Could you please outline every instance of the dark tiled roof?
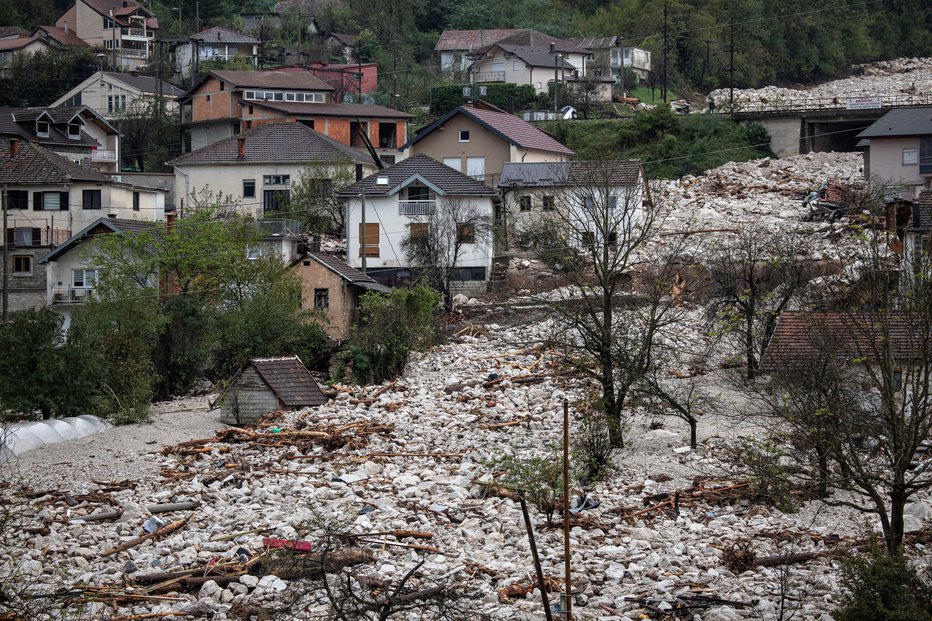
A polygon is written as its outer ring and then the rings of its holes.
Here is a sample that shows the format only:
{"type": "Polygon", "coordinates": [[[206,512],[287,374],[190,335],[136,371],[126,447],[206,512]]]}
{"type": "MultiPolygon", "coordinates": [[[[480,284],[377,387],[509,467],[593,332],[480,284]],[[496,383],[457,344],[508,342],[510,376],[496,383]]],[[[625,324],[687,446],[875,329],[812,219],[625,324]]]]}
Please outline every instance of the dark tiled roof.
{"type": "Polygon", "coordinates": [[[570,39],[567,42],[576,47],[588,50],[609,48],[617,46],[618,36],[603,36],[601,37],[590,37],[570,39]]]}
{"type": "Polygon", "coordinates": [[[909,226],[914,229],[932,229],[932,190],[923,190],[920,194],[917,200],[913,205],[912,220],[909,226]]]}
{"type": "Polygon", "coordinates": [[[22,28],[15,26],[0,26],[0,38],[13,37],[22,37],[29,36],[30,33],[26,30],[22,28]]]}
{"type": "MultiPolygon", "coordinates": [[[[492,47],[499,47],[508,54],[512,54],[522,60],[531,67],[544,67],[553,68],[555,65],[555,55],[547,48],[513,45],[499,42],[492,47]]],[[[563,69],[574,70],[579,69],[558,55],[558,66],[563,69]]]]}
{"type": "Polygon", "coordinates": [[[370,104],[335,103],[264,102],[248,102],[256,106],[297,116],[318,116],[360,118],[412,119],[412,115],[382,106],[370,104]]]}
{"type": "Polygon", "coordinates": [[[484,184],[423,154],[416,154],[342,189],[337,193],[341,196],[355,196],[364,191],[369,196],[386,196],[395,192],[413,177],[419,176],[433,185],[447,195],[456,196],[468,195],[483,196],[497,196],[497,192],[484,184]],[[388,178],[388,183],[380,184],[376,182],[380,178],[388,178]]]}
{"type": "Polygon", "coordinates": [[[859,139],[869,139],[908,136],[923,136],[932,135],[932,107],[924,107],[920,108],[898,108],[890,111],[858,135],[859,139]]]}
{"type": "Polygon", "coordinates": [[[40,260],[40,263],[46,263],[57,260],[85,239],[91,236],[100,234],[113,233],[153,234],[159,237],[164,231],[164,223],[149,221],[121,219],[102,217],[92,223],[71,237],[40,260]]]}
{"type": "Polygon", "coordinates": [[[249,364],[253,366],[269,387],[286,406],[291,407],[317,406],[326,403],[327,399],[300,359],[296,356],[289,357],[251,359],[249,364]]]}
{"type": "Polygon", "coordinates": [[[53,26],[43,26],[37,26],[37,31],[42,30],[50,38],[62,45],[69,46],[88,46],[89,44],[78,36],[70,29],[66,32],[64,28],[53,26]]]}
{"type": "Polygon", "coordinates": [[[577,186],[590,186],[607,185],[620,186],[637,184],[639,178],[640,164],[638,160],[607,160],[603,161],[548,162],[540,163],[504,163],[499,187],[519,186],[524,187],[554,187],[570,185],[577,186]]]}
{"type": "Polygon", "coordinates": [[[457,114],[463,114],[471,118],[506,141],[519,147],[572,155],[574,152],[540,129],[518,117],[503,111],[480,108],[472,106],[462,106],[450,112],[446,116],[418,132],[414,139],[410,141],[406,147],[414,145],[435,129],[457,114]]]}
{"type": "Polygon", "coordinates": [[[80,181],[97,182],[111,184],[113,180],[93,170],[79,165],[41,146],[31,143],[19,144],[19,155],[13,159],[9,150],[0,152],[0,183],[15,185],[61,184],[80,181]]]}
{"type": "MultiPolygon", "coordinates": [[[[158,94],[159,79],[153,76],[135,75],[131,73],[119,72],[101,72],[107,76],[142,92],[152,94],[158,94]]],[[[166,97],[177,97],[183,95],[184,91],[165,81],[162,81],[162,94],[166,97]]]]}
{"type": "Polygon", "coordinates": [[[332,33],[331,36],[336,39],[342,44],[347,47],[351,47],[355,46],[356,40],[356,36],[351,34],[341,33],[332,33]]]}
{"type": "Polygon", "coordinates": [[[72,115],[62,119],[63,114],[60,109],[50,108],[0,108],[0,134],[22,137],[30,142],[45,145],[66,145],[72,147],[84,147],[89,149],[99,147],[98,142],[82,131],[80,139],[74,140],[68,137],[65,125],[72,115]],[[36,134],[34,121],[44,114],[51,118],[51,124],[48,137],[41,137],[36,134]]]}
{"type": "Polygon", "coordinates": [[[258,44],[259,40],[255,37],[220,27],[212,27],[190,36],[190,40],[206,42],[231,43],[237,43],[258,44]]]}
{"type": "Polygon", "coordinates": [[[842,313],[810,313],[802,311],[786,311],[778,318],[776,328],[762,361],[762,368],[766,373],[783,368],[804,368],[813,362],[831,358],[845,364],[857,358],[862,358],[871,361],[888,354],[896,361],[909,361],[927,350],[921,331],[911,327],[908,314],[900,312],[891,312],[885,315],[842,313]],[[885,338],[889,338],[889,348],[883,344],[885,338]]]}
{"type": "Polygon", "coordinates": [[[134,0],[83,0],[88,6],[102,15],[108,16],[111,9],[116,17],[118,15],[128,14],[141,9],[141,12],[147,15],[153,15],[144,6],[134,0]]]}
{"type": "Polygon", "coordinates": [[[322,253],[310,253],[307,257],[314,260],[352,284],[361,287],[377,291],[388,292],[390,288],[380,284],[367,275],[347,264],[347,263],[336,256],[322,253]]]}
{"type": "Polygon", "coordinates": [[[570,41],[560,39],[532,29],[523,29],[496,42],[499,45],[509,45],[530,48],[536,48],[542,50],[549,51],[550,45],[553,42],[555,51],[560,52],[586,54],[587,50],[578,47],[570,41]]]}
{"type": "Polygon", "coordinates": [[[447,30],[442,33],[434,49],[438,51],[477,50],[515,34],[519,33],[520,29],[486,29],[484,30],[447,30]]]}
{"type": "Polygon", "coordinates": [[[333,87],[309,72],[269,71],[213,71],[209,73],[239,88],[266,88],[317,91],[334,91],[333,87]]]}
{"type": "Polygon", "coordinates": [[[220,141],[174,159],[168,164],[204,164],[237,162],[250,163],[277,162],[293,162],[300,163],[323,162],[371,163],[371,157],[367,154],[342,144],[300,123],[271,123],[220,141]],[[238,141],[241,139],[245,140],[245,156],[242,160],[238,156],[238,141]]]}

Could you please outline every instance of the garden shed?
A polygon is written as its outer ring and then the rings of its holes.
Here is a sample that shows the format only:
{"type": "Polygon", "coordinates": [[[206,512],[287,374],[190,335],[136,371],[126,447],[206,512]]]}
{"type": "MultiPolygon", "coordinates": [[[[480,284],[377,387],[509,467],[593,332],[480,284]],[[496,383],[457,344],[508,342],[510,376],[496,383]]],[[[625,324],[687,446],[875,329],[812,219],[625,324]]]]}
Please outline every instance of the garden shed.
{"type": "Polygon", "coordinates": [[[259,419],[265,413],[277,410],[294,410],[323,404],[328,400],[298,356],[251,359],[245,367],[236,375],[228,388],[221,394],[216,403],[221,412],[220,421],[227,424],[238,424],[259,419]]]}

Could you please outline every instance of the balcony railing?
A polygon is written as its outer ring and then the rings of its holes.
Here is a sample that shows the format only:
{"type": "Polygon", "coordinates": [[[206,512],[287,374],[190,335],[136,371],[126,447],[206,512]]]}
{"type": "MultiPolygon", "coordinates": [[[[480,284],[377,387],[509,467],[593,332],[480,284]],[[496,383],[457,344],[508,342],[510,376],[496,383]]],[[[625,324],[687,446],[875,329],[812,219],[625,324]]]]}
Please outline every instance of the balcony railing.
{"type": "Polygon", "coordinates": [[[256,226],[265,238],[280,237],[287,237],[300,236],[301,232],[301,227],[299,222],[291,219],[269,218],[256,219],[256,226]]]}
{"type": "Polygon", "coordinates": [[[147,50],[138,48],[132,48],[124,47],[119,51],[123,57],[130,58],[141,58],[143,59],[148,58],[147,50]]]}
{"type": "Polygon", "coordinates": [[[475,82],[505,82],[505,71],[481,71],[475,73],[475,82]]]}
{"type": "Polygon", "coordinates": [[[95,298],[96,294],[94,287],[56,287],[52,289],[51,304],[55,305],[64,304],[81,304],[95,298]]]}
{"type": "Polygon", "coordinates": [[[124,39],[133,39],[142,40],[154,38],[154,31],[140,28],[131,28],[127,29],[122,29],[121,36],[124,39]]]}
{"type": "Polygon", "coordinates": [[[115,162],[117,158],[115,150],[99,149],[91,150],[91,160],[97,162],[115,162]]]}
{"type": "Polygon", "coordinates": [[[436,206],[436,201],[405,201],[399,200],[399,215],[418,216],[425,216],[434,214],[436,206]]]}

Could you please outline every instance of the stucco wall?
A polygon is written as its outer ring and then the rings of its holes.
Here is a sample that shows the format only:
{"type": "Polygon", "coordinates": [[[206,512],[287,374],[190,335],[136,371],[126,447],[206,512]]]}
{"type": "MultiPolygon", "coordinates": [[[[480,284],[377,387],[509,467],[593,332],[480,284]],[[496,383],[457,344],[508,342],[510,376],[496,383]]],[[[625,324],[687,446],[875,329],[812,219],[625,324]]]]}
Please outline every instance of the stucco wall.
{"type": "Polygon", "coordinates": [[[345,339],[355,318],[356,300],[352,287],[342,278],[313,259],[306,259],[296,264],[293,268],[301,281],[302,289],[302,309],[314,311],[314,303],[315,289],[328,289],[328,307],[326,311],[321,313],[321,318],[314,318],[332,338],[339,340],[345,339]]]}
{"type": "Polygon", "coordinates": [[[871,139],[869,148],[870,154],[870,162],[869,173],[871,177],[877,177],[888,183],[897,183],[909,186],[923,186],[926,180],[919,172],[918,164],[903,166],[903,149],[916,149],[918,158],[919,144],[919,137],[912,138],[893,138],[871,139]]]}
{"type": "Polygon", "coordinates": [[[460,171],[465,173],[467,169],[467,157],[485,157],[485,183],[493,187],[498,182],[504,163],[510,161],[511,146],[507,142],[490,132],[478,123],[462,114],[456,114],[442,126],[437,128],[410,148],[410,155],[422,153],[440,162],[447,158],[459,158],[461,163],[460,171]],[[469,142],[459,142],[459,133],[464,130],[470,132],[469,142]]]}

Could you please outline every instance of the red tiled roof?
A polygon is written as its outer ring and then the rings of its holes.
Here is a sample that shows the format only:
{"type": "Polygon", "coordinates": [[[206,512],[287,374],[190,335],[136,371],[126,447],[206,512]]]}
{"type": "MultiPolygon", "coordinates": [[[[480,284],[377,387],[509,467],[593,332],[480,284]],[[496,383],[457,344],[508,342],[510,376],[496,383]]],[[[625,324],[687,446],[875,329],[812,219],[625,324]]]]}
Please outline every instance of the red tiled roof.
{"type": "Polygon", "coordinates": [[[250,102],[259,107],[278,111],[297,116],[313,116],[375,118],[411,119],[412,115],[382,106],[370,104],[337,103],[273,102],[267,101],[259,102],[250,102]]]}
{"type": "Polygon", "coordinates": [[[16,50],[26,46],[37,39],[34,37],[17,37],[19,38],[0,39],[0,51],[7,51],[16,50]]]}
{"type": "Polygon", "coordinates": [[[896,361],[908,361],[926,353],[930,347],[919,330],[911,324],[909,314],[897,311],[881,314],[859,313],[785,311],[778,319],[774,334],[766,350],[761,366],[764,371],[797,366],[803,367],[808,363],[830,357],[846,363],[858,357],[873,360],[889,354],[896,361]]]}
{"type": "Polygon", "coordinates": [[[486,29],[482,30],[447,30],[442,33],[435,47],[435,51],[475,50],[499,41],[509,36],[519,33],[521,29],[486,29]]]}
{"type": "Polygon", "coordinates": [[[43,26],[37,26],[37,31],[40,30],[47,34],[47,36],[62,45],[69,46],[88,46],[89,44],[78,36],[70,29],[66,32],[64,28],[53,26],[43,26]]]}

